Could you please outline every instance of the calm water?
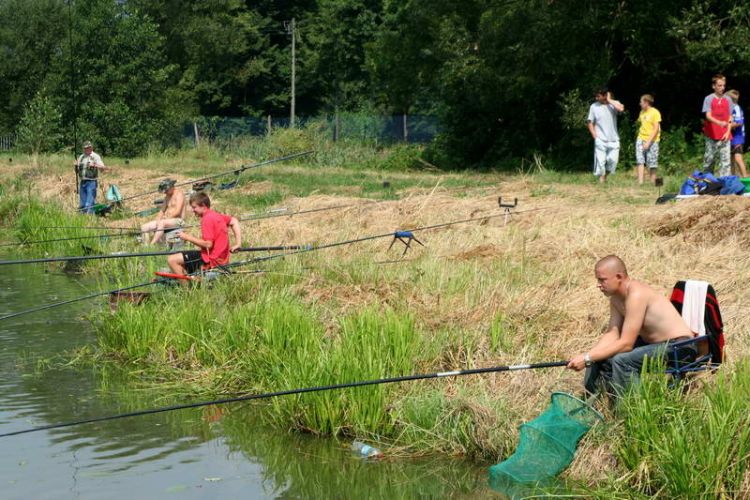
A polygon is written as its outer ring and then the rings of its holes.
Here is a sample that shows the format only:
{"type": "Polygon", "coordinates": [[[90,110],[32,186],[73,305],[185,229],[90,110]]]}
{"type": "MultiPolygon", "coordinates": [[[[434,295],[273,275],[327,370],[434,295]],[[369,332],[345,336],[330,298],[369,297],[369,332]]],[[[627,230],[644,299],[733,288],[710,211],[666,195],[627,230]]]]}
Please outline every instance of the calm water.
{"type": "MultiPolygon", "coordinates": [[[[390,459],[378,462],[364,462],[349,453],[346,443],[308,437],[262,426],[257,416],[262,406],[236,406],[187,410],[0,438],[0,499],[93,498],[216,498],[227,495],[244,498],[482,498],[493,495],[486,482],[487,468],[460,461],[390,459]]],[[[94,342],[94,334],[82,315],[89,307],[101,307],[103,299],[91,303],[75,304],[0,322],[0,433],[175,403],[161,392],[136,390],[122,376],[109,370],[51,370],[38,368],[36,360],[94,342]]],[[[45,273],[42,266],[7,266],[0,269],[0,315],[87,294],[85,283],[64,274],[45,273]]]]}

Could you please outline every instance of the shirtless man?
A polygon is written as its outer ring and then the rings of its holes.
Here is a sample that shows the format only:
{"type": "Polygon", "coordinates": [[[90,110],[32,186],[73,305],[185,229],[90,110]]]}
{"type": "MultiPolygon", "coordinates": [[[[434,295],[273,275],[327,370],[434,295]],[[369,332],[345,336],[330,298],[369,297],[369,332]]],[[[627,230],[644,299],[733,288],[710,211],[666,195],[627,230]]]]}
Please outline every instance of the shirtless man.
{"type": "Polygon", "coordinates": [[[165,193],[165,199],[158,216],[156,220],[142,225],[141,229],[143,242],[147,242],[149,233],[154,233],[149,244],[155,245],[162,239],[165,229],[177,228],[182,226],[185,208],[185,194],[180,190],[175,189],[176,180],[170,179],[165,179],[160,182],[158,189],[160,192],[165,193]]]}
{"type": "MultiPolygon", "coordinates": [[[[644,283],[631,279],[622,260],[614,255],[610,255],[597,262],[595,272],[599,290],[610,299],[610,319],[608,329],[594,346],[586,353],[574,356],[566,367],[578,371],[587,368],[584,383],[587,391],[592,394],[597,392],[597,384],[602,378],[608,391],[618,395],[622,394],[629,384],[638,382],[645,356],[654,359],[664,355],[671,342],[693,338],[693,333],[669,300],[644,283]],[[643,345],[635,346],[639,335],[643,345]]],[[[695,347],[691,346],[681,349],[679,355],[688,358],[695,355],[695,347]]]]}

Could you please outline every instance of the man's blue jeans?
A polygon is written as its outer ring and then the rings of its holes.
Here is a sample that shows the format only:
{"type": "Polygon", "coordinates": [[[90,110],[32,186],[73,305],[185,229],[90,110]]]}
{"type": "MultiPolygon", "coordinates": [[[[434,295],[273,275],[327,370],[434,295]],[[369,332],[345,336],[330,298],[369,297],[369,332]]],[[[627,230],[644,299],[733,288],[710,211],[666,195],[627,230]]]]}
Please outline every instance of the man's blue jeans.
{"type": "Polygon", "coordinates": [[[80,198],[79,209],[82,213],[93,214],[94,212],[93,207],[95,203],[96,196],[97,182],[96,180],[84,180],[80,182],[79,196],[80,198]]]}
{"type": "MultiPolygon", "coordinates": [[[[629,385],[638,383],[646,357],[653,361],[665,361],[665,355],[670,347],[670,343],[674,341],[639,346],[628,352],[618,354],[608,359],[594,363],[586,371],[584,378],[585,389],[592,394],[597,392],[600,381],[604,383],[605,389],[608,393],[620,396],[625,392],[629,385]]],[[[680,348],[678,355],[681,360],[695,360],[695,346],[691,345],[680,348]]]]}

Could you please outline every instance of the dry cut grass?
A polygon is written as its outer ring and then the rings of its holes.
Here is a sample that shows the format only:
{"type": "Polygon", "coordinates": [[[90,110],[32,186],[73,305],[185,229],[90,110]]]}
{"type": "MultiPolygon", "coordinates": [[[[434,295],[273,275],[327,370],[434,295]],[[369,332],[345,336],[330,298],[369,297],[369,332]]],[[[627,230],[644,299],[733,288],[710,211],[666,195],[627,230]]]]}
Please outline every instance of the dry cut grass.
{"type": "MultiPolygon", "coordinates": [[[[297,211],[346,204],[351,207],[301,216],[276,218],[243,223],[246,245],[322,244],[475,217],[500,214],[496,197],[519,197],[519,207],[506,226],[502,216],[414,234],[427,246],[414,245],[402,263],[386,262],[399,258],[404,246],[397,242],[388,253],[389,238],[330,249],[297,258],[310,270],[295,287],[296,293],[329,312],[332,326],[336,317],[371,305],[389,306],[412,313],[423,330],[440,341],[430,366],[414,367],[429,369],[484,366],[566,359],[589,348],[606,325],[608,310],[605,298],[596,289],[592,266],[600,257],[617,253],[627,264],[631,275],[667,295],[679,279],[704,279],[716,287],[725,324],[729,364],[750,354],[750,315],[743,312],[750,295],[745,279],[750,263],[748,255],[750,199],[722,197],[688,200],[665,206],[631,202],[632,198],[655,199],[656,194],[627,185],[602,187],[593,184],[557,185],[538,196],[543,181],[532,176],[488,176],[488,185],[469,196],[456,197],[449,188],[409,189],[398,200],[373,202],[353,197],[319,195],[286,199],[279,204],[297,211]]],[[[482,392],[513,409],[512,423],[533,417],[547,405],[550,391],[580,391],[582,375],[561,369],[512,373],[446,381],[439,388],[449,397],[467,389],[482,392]]],[[[608,444],[585,444],[569,473],[592,482],[612,471],[614,459],[608,444]]],[[[470,406],[482,423],[476,437],[479,446],[498,451],[497,431],[512,441],[516,430],[474,401],[470,406]]],[[[35,181],[43,197],[71,196],[58,177],[47,176],[35,181]]],[[[183,181],[186,176],[130,169],[128,181],[154,186],[165,174],[183,181]]],[[[220,193],[213,199],[216,210],[235,214],[242,209],[225,204],[220,193]]],[[[271,188],[268,184],[246,187],[248,197],[271,188]]]]}

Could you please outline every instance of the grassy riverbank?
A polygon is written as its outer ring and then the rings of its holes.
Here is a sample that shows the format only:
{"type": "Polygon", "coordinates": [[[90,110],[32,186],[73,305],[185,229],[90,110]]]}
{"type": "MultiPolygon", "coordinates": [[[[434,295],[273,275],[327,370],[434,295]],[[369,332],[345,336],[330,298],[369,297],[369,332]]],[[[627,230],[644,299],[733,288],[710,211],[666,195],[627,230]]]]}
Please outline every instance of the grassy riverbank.
{"type": "MultiPolygon", "coordinates": [[[[666,293],[679,278],[707,279],[717,288],[726,326],[729,364],[686,394],[665,390],[660,380],[646,385],[585,440],[567,477],[602,497],[614,491],[624,496],[736,495],[749,487],[746,436],[750,371],[740,360],[747,359],[750,321],[743,312],[750,295],[746,283],[749,201],[738,198],[714,198],[667,206],[654,206],[656,188],[637,185],[627,173],[618,174],[608,186],[597,186],[591,175],[561,174],[538,169],[531,173],[452,173],[374,169],[364,165],[325,165],[319,159],[259,169],[246,177],[235,190],[214,193],[213,202],[218,211],[237,214],[280,207],[303,210],[350,204],[336,210],[243,223],[246,245],[322,244],[469,218],[481,220],[415,234],[423,243],[398,260],[404,246],[385,238],[248,265],[238,270],[264,272],[238,274],[207,287],[163,289],[141,307],[123,306],[114,314],[104,311],[91,316],[99,333],[99,345],[80,356],[118,363],[138,371],[139,380],[185,396],[268,391],[422,372],[565,359],[589,346],[606,324],[607,304],[595,288],[592,267],[597,258],[613,252],[623,257],[632,274],[666,293]],[[519,198],[519,206],[507,225],[498,209],[496,197],[519,198]]],[[[261,413],[275,425],[323,435],[360,436],[386,443],[391,454],[449,453],[492,462],[515,449],[518,425],[543,411],[553,390],[579,392],[582,375],[559,369],[401,384],[273,400],[261,413]]],[[[104,222],[72,213],[74,194],[61,187],[62,159],[42,158],[37,169],[18,159],[0,171],[4,189],[0,203],[0,217],[14,226],[2,238],[47,239],[60,232],[39,232],[38,225],[84,225],[104,222]]],[[[131,160],[113,175],[125,196],[147,190],[166,174],[180,180],[230,169],[246,160],[223,161],[209,154],[205,161],[183,156],[131,160]]],[[[82,266],[107,286],[145,281],[163,259],[103,261],[82,266]]],[[[80,254],[80,242],[56,242],[19,251],[20,256],[80,254]]],[[[139,248],[130,238],[97,240],[97,251],[126,251],[139,248]]],[[[144,221],[126,217],[108,224],[133,228],[144,221]]],[[[148,198],[132,205],[134,211],[152,203],[148,198]]]]}

